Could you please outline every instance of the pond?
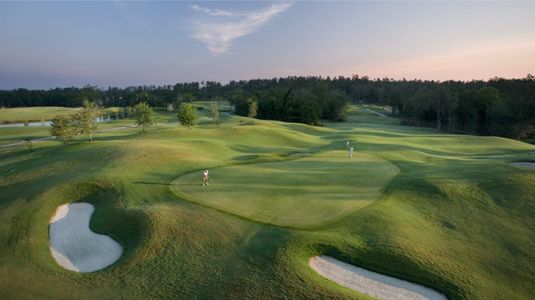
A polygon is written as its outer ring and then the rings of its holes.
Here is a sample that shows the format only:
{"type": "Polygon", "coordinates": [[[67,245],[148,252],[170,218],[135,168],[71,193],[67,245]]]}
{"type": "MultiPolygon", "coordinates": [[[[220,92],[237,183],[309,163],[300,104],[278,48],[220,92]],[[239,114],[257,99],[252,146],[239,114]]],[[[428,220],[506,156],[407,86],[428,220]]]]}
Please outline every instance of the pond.
{"type": "MultiPolygon", "coordinates": [[[[29,122],[28,121],[27,126],[32,127],[49,126],[51,125],[51,121],[43,121],[41,122],[29,122]]],[[[121,118],[109,116],[102,116],[97,118],[96,117],[96,122],[100,123],[105,122],[107,122],[119,119],[121,118]]],[[[26,124],[22,122],[17,123],[1,124],[0,123],[0,128],[13,127],[22,127],[26,126],[26,124]]]]}

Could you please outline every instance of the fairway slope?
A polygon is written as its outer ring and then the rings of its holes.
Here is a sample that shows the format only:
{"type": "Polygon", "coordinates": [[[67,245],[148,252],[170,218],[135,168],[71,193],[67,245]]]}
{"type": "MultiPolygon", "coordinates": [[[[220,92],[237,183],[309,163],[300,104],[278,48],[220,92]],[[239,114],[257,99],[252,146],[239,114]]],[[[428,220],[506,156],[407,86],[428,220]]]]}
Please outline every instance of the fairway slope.
{"type": "Polygon", "coordinates": [[[107,235],[97,234],[90,230],[89,225],[90,218],[94,210],[94,206],[88,203],[72,203],[59,206],[55,214],[50,221],[50,251],[58,264],[68,270],[79,272],[93,272],[104,268],[112,264],[119,259],[123,251],[122,247],[114,240],[107,235]]]}
{"type": "Polygon", "coordinates": [[[433,300],[444,300],[448,299],[444,295],[426,287],[403,280],[377,273],[345,263],[331,257],[322,255],[310,258],[309,263],[310,267],[322,276],[350,289],[369,295],[378,299],[391,300],[422,300],[426,299],[433,300]]]}

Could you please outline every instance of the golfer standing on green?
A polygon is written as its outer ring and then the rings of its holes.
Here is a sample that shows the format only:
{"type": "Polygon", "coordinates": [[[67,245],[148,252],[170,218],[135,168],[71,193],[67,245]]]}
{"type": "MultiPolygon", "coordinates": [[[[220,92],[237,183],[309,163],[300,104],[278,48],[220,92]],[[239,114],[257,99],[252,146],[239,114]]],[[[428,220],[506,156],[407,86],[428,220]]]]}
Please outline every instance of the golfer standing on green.
{"type": "Polygon", "coordinates": [[[353,153],[353,149],[354,149],[352,145],[349,149],[349,157],[352,158],[353,153]]]}
{"type": "Polygon", "coordinates": [[[202,183],[203,187],[204,185],[208,185],[209,175],[209,174],[208,170],[204,170],[202,174],[202,183]]]}

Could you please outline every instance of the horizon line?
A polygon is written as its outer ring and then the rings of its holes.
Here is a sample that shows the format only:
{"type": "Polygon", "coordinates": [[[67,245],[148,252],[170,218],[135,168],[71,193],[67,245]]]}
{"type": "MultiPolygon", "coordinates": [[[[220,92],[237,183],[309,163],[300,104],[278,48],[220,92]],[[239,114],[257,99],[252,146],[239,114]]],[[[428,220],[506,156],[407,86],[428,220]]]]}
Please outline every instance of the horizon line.
{"type": "Polygon", "coordinates": [[[111,88],[121,88],[123,89],[137,87],[145,87],[154,86],[158,87],[169,86],[173,86],[178,84],[197,83],[207,83],[209,82],[218,83],[224,86],[232,82],[263,80],[302,78],[318,78],[324,80],[337,80],[341,78],[354,80],[356,76],[358,80],[381,81],[415,81],[441,83],[450,82],[460,82],[464,83],[477,82],[489,82],[495,80],[512,80],[533,79],[535,72],[531,73],[527,73],[524,77],[512,77],[494,76],[487,79],[475,79],[467,80],[453,79],[441,80],[417,78],[397,78],[385,76],[379,77],[373,77],[365,75],[353,74],[349,76],[345,75],[292,75],[268,77],[255,77],[248,79],[234,79],[226,81],[208,80],[203,80],[181,81],[173,83],[143,84],[114,85],[100,86],[89,83],[81,85],[61,85],[45,88],[29,88],[25,87],[5,88],[0,88],[1,91],[10,91],[22,89],[29,90],[50,90],[60,88],[83,88],[89,86],[101,90],[105,90],[111,88]]]}

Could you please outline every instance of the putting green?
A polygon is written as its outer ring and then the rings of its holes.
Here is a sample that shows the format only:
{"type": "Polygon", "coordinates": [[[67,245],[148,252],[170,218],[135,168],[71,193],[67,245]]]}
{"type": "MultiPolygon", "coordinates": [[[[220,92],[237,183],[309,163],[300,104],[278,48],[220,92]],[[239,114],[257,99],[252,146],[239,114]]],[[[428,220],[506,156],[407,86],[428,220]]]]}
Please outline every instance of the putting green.
{"type": "Polygon", "coordinates": [[[200,179],[201,172],[188,173],[174,180],[171,188],[180,198],[215,208],[257,221],[276,225],[294,227],[309,227],[331,222],[371,203],[381,195],[384,188],[399,171],[397,167],[385,160],[373,155],[364,153],[355,153],[352,159],[348,159],[346,151],[331,151],[292,161],[237,165],[210,170],[211,185],[202,187],[200,179]]]}

